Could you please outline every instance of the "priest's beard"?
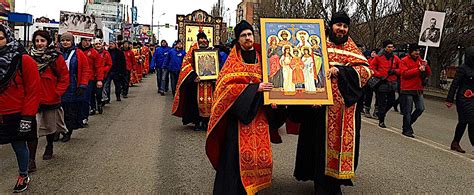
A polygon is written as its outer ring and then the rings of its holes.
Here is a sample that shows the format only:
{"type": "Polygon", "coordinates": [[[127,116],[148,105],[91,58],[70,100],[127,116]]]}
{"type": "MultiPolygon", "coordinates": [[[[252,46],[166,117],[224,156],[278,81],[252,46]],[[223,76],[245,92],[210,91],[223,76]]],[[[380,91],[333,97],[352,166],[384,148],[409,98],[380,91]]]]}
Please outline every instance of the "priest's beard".
{"type": "Polygon", "coordinates": [[[341,38],[337,37],[335,33],[331,31],[329,34],[329,40],[337,45],[341,45],[347,42],[349,37],[349,35],[347,34],[342,37],[341,38]]]}

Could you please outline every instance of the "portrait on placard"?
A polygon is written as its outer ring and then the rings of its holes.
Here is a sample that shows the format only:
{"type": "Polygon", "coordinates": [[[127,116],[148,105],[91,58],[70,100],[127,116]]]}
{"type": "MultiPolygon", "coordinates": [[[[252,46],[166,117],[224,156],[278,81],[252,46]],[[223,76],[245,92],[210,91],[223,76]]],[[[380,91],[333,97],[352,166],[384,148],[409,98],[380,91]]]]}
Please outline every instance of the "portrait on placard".
{"type": "Polygon", "coordinates": [[[324,29],[324,21],[319,19],[271,19],[263,18],[261,21],[262,37],[262,61],[264,82],[269,82],[273,84],[274,88],[269,92],[264,92],[265,104],[273,103],[291,105],[312,104],[332,104],[332,95],[328,77],[326,72],[329,68],[326,49],[324,29]]]}
{"type": "Polygon", "coordinates": [[[423,20],[423,22],[419,38],[419,45],[431,47],[439,47],[441,39],[444,24],[445,14],[444,12],[440,12],[426,11],[423,20]]]}
{"type": "Polygon", "coordinates": [[[194,51],[195,70],[200,80],[216,80],[218,76],[219,70],[219,59],[218,50],[199,49],[194,51]]]}

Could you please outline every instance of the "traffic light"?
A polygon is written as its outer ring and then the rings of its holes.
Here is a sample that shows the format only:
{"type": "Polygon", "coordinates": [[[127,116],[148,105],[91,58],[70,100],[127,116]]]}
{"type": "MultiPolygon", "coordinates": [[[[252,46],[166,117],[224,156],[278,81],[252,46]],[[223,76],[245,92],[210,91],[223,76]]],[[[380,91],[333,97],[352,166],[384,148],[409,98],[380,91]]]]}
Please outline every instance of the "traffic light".
{"type": "Polygon", "coordinates": [[[170,26],[169,22],[168,24],[167,22],[165,25],[165,28],[169,28],[170,26]]]}

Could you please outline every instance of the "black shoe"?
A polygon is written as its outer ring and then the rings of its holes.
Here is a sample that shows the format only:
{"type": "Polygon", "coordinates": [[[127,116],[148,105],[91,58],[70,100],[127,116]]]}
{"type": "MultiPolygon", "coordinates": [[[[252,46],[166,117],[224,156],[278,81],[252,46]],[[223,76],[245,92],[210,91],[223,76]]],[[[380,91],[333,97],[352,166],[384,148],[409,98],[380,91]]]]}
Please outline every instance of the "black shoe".
{"type": "Polygon", "coordinates": [[[55,142],[59,141],[60,135],[59,133],[55,133],[54,135],[53,142],[55,142]]]}
{"type": "Polygon", "coordinates": [[[71,137],[71,135],[70,134],[66,134],[62,136],[64,137],[60,140],[63,142],[66,142],[70,141],[71,137]]]}
{"type": "Polygon", "coordinates": [[[165,96],[165,92],[160,90],[158,93],[162,95],[160,96],[165,96]]]}
{"type": "Polygon", "coordinates": [[[372,118],[378,120],[378,116],[377,116],[376,112],[374,112],[371,117],[372,118]]]}
{"type": "Polygon", "coordinates": [[[20,193],[26,191],[28,189],[30,181],[30,178],[27,176],[18,176],[17,182],[13,190],[13,193],[20,193]]]}
{"type": "Polygon", "coordinates": [[[398,107],[396,104],[395,106],[393,106],[395,112],[399,112],[398,107]]]}
{"type": "Polygon", "coordinates": [[[121,101],[121,97],[119,95],[116,99],[117,101],[121,101]]]}
{"type": "Polygon", "coordinates": [[[110,100],[106,100],[105,102],[104,100],[104,106],[106,104],[110,104],[110,100]]]}
{"type": "Polygon", "coordinates": [[[202,131],[202,127],[201,127],[200,123],[196,123],[198,124],[195,124],[194,129],[194,131],[202,131]]]}
{"type": "Polygon", "coordinates": [[[44,152],[43,156],[43,160],[49,160],[53,158],[53,147],[52,145],[50,146],[46,146],[45,152],[44,152]]]}
{"type": "Polygon", "coordinates": [[[382,128],[387,128],[385,124],[383,123],[385,122],[379,122],[379,125],[378,126],[382,128]]]}
{"type": "Polygon", "coordinates": [[[96,114],[96,110],[95,109],[91,109],[90,112],[90,114],[91,116],[96,114]]]}
{"type": "Polygon", "coordinates": [[[123,98],[127,99],[128,97],[128,95],[123,95],[123,98]]]}
{"type": "Polygon", "coordinates": [[[410,133],[402,132],[403,135],[407,137],[414,138],[416,137],[412,134],[414,133],[410,133]]]}
{"type": "Polygon", "coordinates": [[[98,106],[98,112],[99,114],[103,114],[103,107],[102,106],[98,106]]]}

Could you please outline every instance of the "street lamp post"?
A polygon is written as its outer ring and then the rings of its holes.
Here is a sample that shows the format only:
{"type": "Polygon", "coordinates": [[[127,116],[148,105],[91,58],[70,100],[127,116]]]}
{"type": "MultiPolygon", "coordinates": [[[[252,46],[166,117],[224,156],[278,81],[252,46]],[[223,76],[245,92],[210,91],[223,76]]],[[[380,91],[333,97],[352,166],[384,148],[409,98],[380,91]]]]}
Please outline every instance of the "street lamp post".
{"type": "Polygon", "coordinates": [[[160,33],[160,23],[159,25],[161,16],[163,16],[167,13],[164,13],[160,15],[158,19],[158,23],[157,28],[158,26],[157,33],[157,40],[159,43],[160,39],[159,40],[160,33]]]}

